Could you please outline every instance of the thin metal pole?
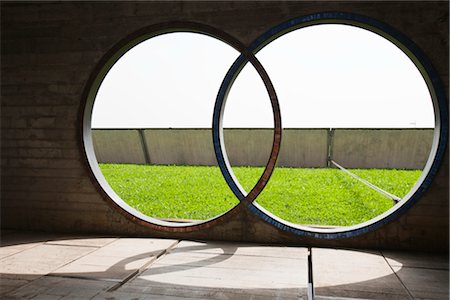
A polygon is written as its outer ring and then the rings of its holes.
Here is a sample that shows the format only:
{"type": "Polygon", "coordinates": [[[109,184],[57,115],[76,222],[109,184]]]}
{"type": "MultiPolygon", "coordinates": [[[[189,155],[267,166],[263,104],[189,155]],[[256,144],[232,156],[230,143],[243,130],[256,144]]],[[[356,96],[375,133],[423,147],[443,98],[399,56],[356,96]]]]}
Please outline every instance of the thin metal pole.
{"type": "Polygon", "coordinates": [[[327,133],[327,167],[329,168],[331,167],[331,163],[333,156],[333,152],[334,134],[334,129],[330,127],[327,133]]]}
{"type": "Polygon", "coordinates": [[[308,248],[308,280],[307,295],[307,299],[310,300],[314,300],[314,294],[313,275],[312,254],[312,249],[310,248],[308,248]]]}
{"type": "Polygon", "coordinates": [[[144,154],[145,164],[151,164],[150,157],[147,145],[145,136],[144,129],[138,129],[138,131],[140,138],[142,149],[144,154]]]}
{"type": "Polygon", "coordinates": [[[401,198],[386,191],[369,182],[368,181],[361,178],[355,174],[349,171],[335,162],[336,161],[331,160],[331,163],[352,177],[361,182],[370,188],[376,191],[386,197],[391,199],[396,202],[402,200],[401,198]]]}

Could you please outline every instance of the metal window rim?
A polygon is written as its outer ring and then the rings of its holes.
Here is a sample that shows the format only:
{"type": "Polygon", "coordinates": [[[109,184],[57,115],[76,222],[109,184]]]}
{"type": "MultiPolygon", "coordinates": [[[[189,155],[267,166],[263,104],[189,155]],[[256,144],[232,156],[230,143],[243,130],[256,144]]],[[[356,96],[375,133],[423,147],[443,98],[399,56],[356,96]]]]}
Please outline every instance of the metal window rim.
{"type": "Polygon", "coordinates": [[[318,228],[291,223],[276,216],[255,202],[247,203],[247,209],[257,216],[278,229],[297,235],[323,239],[349,238],[376,230],[398,218],[417,202],[431,185],[443,161],[448,141],[448,104],[444,87],[439,75],[429,60],[416,44],[399,31],[389,25],[366,16],[344,12],[322,12],[299,17],[282,23],[265,32],[250,44],[249,50],[255,54],[266,45],[285,34],[295,30],[314,25],[329,24],[339,24],[359,27],[377,34],[390,41],[404,52],[412,61],[420,72],[426,83],[432,99],[435,118],[435,127],[431,151],[421,176],[409,193],[396,205],[384,213],[368,221],[353,226],[329,228],[318,228]]]}

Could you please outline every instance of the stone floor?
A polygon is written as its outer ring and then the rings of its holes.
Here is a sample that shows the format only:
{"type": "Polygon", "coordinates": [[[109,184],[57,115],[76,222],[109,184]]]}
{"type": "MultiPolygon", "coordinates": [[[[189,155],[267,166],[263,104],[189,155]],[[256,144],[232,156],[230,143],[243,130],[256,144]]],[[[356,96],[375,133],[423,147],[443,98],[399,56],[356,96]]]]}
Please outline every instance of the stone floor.
{"type": "Polygon", "coordinates": [[[362,251],[313,248],[269,246],[252,244],[211,242],[198,242],[181,240],[82,236],[13,231],[3,231],[1,236],[0,259],[0,299],[243,299],[307,299],[308,277],[308,256],[311,252],[315,299],[449,299],[449,272],[447,256],[421,253],[382,251],[362,251]]]}

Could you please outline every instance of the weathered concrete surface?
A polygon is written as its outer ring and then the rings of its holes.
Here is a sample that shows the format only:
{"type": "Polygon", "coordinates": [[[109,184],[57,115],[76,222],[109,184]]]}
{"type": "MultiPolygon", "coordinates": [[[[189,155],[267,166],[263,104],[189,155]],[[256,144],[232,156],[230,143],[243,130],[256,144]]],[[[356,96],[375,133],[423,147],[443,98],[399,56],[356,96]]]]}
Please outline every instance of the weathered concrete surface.
{"type": "MultiPolygon", "coordinates": [[[[184,240],[180,241],[146,238],[132,238],[85,236],[65,237],[57,234],[53,238],[37,233],[24,234],[18,231],[19,237],[10,236],[5,239],[5,247],[20,246],[24,249],[29,249],[26,235],[32,247],[37,243],[49,249],[48,253],[41,252],[31,258],[18,253],[0,261],[0,266],[5,261],[15,260],[16,264],[5,273],[1,272],[0,295],[3,299],[178,299],[305,299],[308,279],[307,248],[241,243],[205,242],[184,240]],[[31,276],[21,267],[27,262],[32,269],[40,266],[50,254],[54,257],[53,271],[47,274],[48,268],[42,270],[39,276],[31,276]],[[62,245],[74,249],[85,248],[87,252],[74,260],[68,257],[66,252],[57,251],[62,245]],[[125,276],[118,276],[117,269],[125,276]],[[61,266],[60,262],[68,262],[61,266]],[[74,243],[78,246],[68,246],[74,243]]],[[[428,253],[361,251],[312,248],[313,283],[317,299],[345,299],[349,297],[361,299],[412,299],[408,296],[429,299],[448,299],[448,256],[428,253]]]]}
{"type": "Polygon", "coordinates": [[[382,254],[390,265],[394,267],[422,268],[428,269],[432,269],[449,270],[449,256],[437,255],[432,253],[414,252],[408,252],[408,253],[397,251],[382,251],[382,254]]]}
{"type": "MultiPolygon", "coordinates": [[[[333,129],[333,139],[328,139],[329,129],[284,129],[281,147],[277,165],[283,167],[327,168],[329,146],[332,153],[332,158],[347,168],[384,168],[407,169],[423,169],[429,156],[433,138],[433,129],[333,129]]],[[[141,129],[117,130],[103,129],[95,129],[93,133],[93,140],[98,161],[104,163],[145,163],[143,152],[147,152],[151,164],[175,165],[217,165],[213,148],[212,133],[211,129],[142,129],[145,135],[146,149],[142,144],[138,134],[141,129]]],[[[224,129],[225,146],[231,166],[265,166],[269,158],[273,139],[273,129],[224,129]]]]}
{"type": "Polygon", "coordinates": [[[303,129],[299,130],[295,129],[284,129],[283,132],[281,148],[279,157],[277,163],[278,166],[289,167],[322,168],[327,166],[327,156],[328,152],[327,135],[327,130],[323,129],[303,129]]]}
{"type": "MultiPolygon", "coordinates": [[[[144,129],[144,135],[149,158],[151,164],[202,165],[217,165],[217,161],[214,153],[211,129],[144,129]]],[[[327,131],[322,129],[316,130],[301,130],[285,129],[283,137],[281,151],[278,161],[278,166],[293,167],[326,167],[327,151],[327,131]]],[[[273,141],[273,129],[224,129],[224,143],[231,166],[265,166],[269,158],[273,141]]],[[[99,162],[142,163],[142,157],[141,152],[146,150],[136,151],[142,144],[138,138],[131,140],[130,135],[137,136],[138,129],[123,130],[128,134],[123,133],[119,130],[107,130],[95,129],[93,136],[97,158],[99,162]],[[132,151],[128,154],[129,159],[126,158],[126,150],[128,146],[132,151]],[[117,152],[113,146],[120,146],[117,152]],[[121,148],[122,144],[127,146],[121,148]],[[136,143],[130,146],[132,142],[136,143]]]]}
{"type": "Polygon", "coordinates": [[[224,129],[224,134],[225,146],[231,166],[265,166],[269,158],[273,142],[273,129],[258,129],[254,130],[238,129],[224,129]]]}
{"type": "Polygon", "coordinates": [[[111,281],[91,280],[80,278],[69,278],[48,276],[44,276],[6,294],[11,299],[46,299],[50,300],[57,299],[89,299],[112,287],[115,283],[111,281]]]}
{"type": "Polygon", "coordinates": [[[156,262],[147,270],[134,280],[120,288],[120,293],[142,293],[147,297],[158,295],[169,297],[176,297],[208,299],[246,299],[254,297],[265,299],[281,298],[286,299],[297,299],[305,296],[307,281],[307,252],[305,248],[270,247],[247,244],[186,242],[182,241],[173,251],[156,262]]]}
{"type": "Polygon", "coordinates": [[[149,156],[151,164],[161,164],[166,165],[170,164],[185,165],[217,165],[216,159],[214,153],[212,139],[212,133],[211,129],[186,129],[180,130],[160,129],[144,130],[147,147],[149,152],[149,156]]]}
{"type": "Polygon", "coordinates": [[[65,265],[52,273],[55,276],[68,277],[89,278],[122,281],[137,271],[149,264],[159,256],[167,249],[176,244],[176,240],[162,239],[145,239],[125,238],[123,239],[118,239],[94,251],[78,260],[65,265]]]}
{"type": "Polygon", "coordinates": [[[0,272],[4,278],[18,278],[14,275],[20,274],[19,279],[22,277],[31,278],[37,278],[43,275],[45,275],[56,269],[93,251],[95,249],[88,247],[70,246],[52,245],[42,244],[8,256],[1,260],[0,272]]]}
{"type": "Polygon", "coordinates": [[[259,241],[308,245],[330,245],[400,249],[425,249],[448,253],[449,224],[448,219],[449,180],[448,173],[448,147],[443,163],[430,187],[419,201],[401,217],[376,231],[350,239],[324,240],[296,236],[279,230],[257,218],[245,209],[226,222],[214,227],[192,233],[160,232],[135,222],[132,216],[119,213],[109,202],[92,177],[85,159],[81,138],[81,124],[83,107],[90,77],[96,74],[96,67],[109,50],[121,40],[137,30],[156,23],[177,20],[189,20],[216,27],[247,44],[267,30],[280,23],[299,16],[326,11],[342,11],[364,15],[383,22],[397,29],[413,41],[426,55],[441,77],[448,98],[449,69],[448,52],[449,23],[447,2],[383,2],[295,1],[277,2],[252,2],[57,2],[1,3],[1,148],[1,227],[6,228],[75,232],[93,232],[160,237],[259,241]]]}
{"type": "Polygon", "coordinates": [[[343,250],[312,248],[313,268],[313,275],[316,294],[322,296],[342,297],[364,299],[410,299],[408,293],[405,289],[383,257],[379,252],[367,252],[343,250]]]}
{"type": "Polygon", "coordinates": [[[448,269],[429,269],[401,267],[393,267],[394,270],[399,278],[410,292],[414,299],[448,299],[449,295],[449,278],[448,269]]]}
{"type": "Polygon", "coordinates": [[[407,253],[396,251],[382,251],[383,256],[396,273],[399,278],[414,298],[435,299],[447,299],[449,296],[449,257],[446,255],[437,255],[430,253],[411,252],[407,253]]]}
{"type": "Polygon", "coordinates": [[[423,169],[429,156],[433,139],[433,130],[399,129],[376,130],[350,129],[348,130],[335,130],[334,134],[333,153],[333,159],[341,165],[347,168],[389,168],[412,169],[423,169]]]}
{"type": "Polygon", "coordinates": [[[138,130],[110,130],[106,131],[102,130],[92,130],[92,138],[96,156],[98,161],[104,163],[121,163],[142,164],[146,164],[144,149],[142,146],[142,142],[138,130]]]}

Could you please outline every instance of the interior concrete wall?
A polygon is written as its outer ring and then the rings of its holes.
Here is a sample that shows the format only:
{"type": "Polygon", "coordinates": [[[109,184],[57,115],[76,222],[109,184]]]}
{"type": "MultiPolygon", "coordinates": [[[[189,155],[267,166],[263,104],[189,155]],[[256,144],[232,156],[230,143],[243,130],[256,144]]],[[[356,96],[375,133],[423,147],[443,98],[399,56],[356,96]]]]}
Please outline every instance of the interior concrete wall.
{"type": "Polygon", "coordinates": [[[198,239],[248,241],[303,245],[448,251],[449,224],[448,219],[449,180],[448,173],[448,148],[443,163],[430,187],[419,201],[402,216],[378,230],[355,237],[327,240],[293,235],[272,226],[244,209],[226,221],[216,226],[189,233],[159,231],[144,225],[120,211],[109,201],[92,176],[85,158],[81,136],[81,115],[90,78],[104,55],[121,40],[132,32],[152,24],[175,20],[194,21],[216,27],[235,37],[247,45],[262,33],[280,23],[295,17],[325,11],[341,11],[362,14],[386,23],[402,32],[421,48],[434,66],[444,82],[448,100],[448,41],[449,35],[448,2],[326,1],[295,1],[278,2],[259,1],[252,2],[1,2],[1,222],[2,228],[28,229],[67,232],[81,232],[198,239]]]}

